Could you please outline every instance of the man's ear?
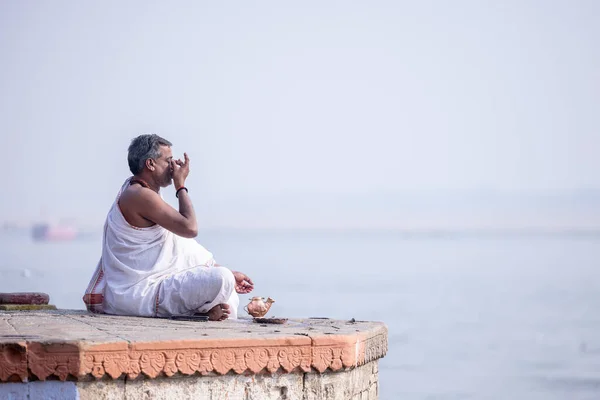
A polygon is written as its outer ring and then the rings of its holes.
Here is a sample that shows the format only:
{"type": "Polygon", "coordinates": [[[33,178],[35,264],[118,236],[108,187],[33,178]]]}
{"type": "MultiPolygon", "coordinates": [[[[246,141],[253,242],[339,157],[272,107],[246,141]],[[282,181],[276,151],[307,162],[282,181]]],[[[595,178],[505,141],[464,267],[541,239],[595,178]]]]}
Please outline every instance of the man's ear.
{"type": "Polygon", "coordinates": [[[154,160],[149,158],[150,159],[146,159],[146,166],[150,171],[154,171],[155,169],[155,164],[154,160]]]}

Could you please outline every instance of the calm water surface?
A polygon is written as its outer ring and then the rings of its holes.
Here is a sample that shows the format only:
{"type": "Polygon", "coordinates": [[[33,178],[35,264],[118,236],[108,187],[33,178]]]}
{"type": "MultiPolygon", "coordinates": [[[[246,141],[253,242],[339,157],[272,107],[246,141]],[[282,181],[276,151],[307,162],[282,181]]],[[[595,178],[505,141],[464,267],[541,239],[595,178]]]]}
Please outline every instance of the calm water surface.
{"type": "MultiPolygon", "coordinates": [[[[199,241],[213,252],[218,262],[247,273],[255,282],[255,294],[274,297],[277,301],[271,312],[273,316],[350,318],[384,321],[389,329],[389,353],[380,363],[380,399],[600,399],[600,236],[493,236],[479,237],[457,236],[431,237],[390,234],[267,232],[214,232],[200,234],[199,241]]],[[[0,291],[46,291],[58,307],[82,309],[81,297],[100,254],[100,237],[60,244],[33,243],[28,236],[0,234],[0,291]]],[[[250,296],[242,296],[243,305],[250,296]]]]}

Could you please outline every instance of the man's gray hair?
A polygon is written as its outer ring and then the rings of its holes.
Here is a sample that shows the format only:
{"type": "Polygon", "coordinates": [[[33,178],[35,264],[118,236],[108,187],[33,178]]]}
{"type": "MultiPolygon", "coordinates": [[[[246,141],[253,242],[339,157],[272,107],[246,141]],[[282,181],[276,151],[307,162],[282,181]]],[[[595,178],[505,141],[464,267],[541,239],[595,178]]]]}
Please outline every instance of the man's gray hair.
{"type": "Polygon", "coordinates": [[[132,140],[128,150],[128,163],[131,172],[135,175],[141,172],[145,165],[146,159],[156,159],[161,156],[160,150],[160,146],[172,146],[172,143],[165,139],[155,134],[142,134],[132,140]]]}

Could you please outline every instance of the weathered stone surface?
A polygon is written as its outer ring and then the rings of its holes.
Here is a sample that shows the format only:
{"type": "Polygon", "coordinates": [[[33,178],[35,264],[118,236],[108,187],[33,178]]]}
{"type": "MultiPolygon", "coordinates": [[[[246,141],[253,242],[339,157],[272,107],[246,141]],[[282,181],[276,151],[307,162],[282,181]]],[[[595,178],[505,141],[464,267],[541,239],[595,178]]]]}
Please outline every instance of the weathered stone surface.
{"type": "Polygon", "coordinates": [[[13,293],[0,293],[0,304],[32,304],[41,305],[49,303],[49,295],[45,293],[37,292],[15,292],[13,293]]]}
{"type": "Polygon", "coordinates": [[[353,369],[323,374],[307,373],[283,373],[252,375],[243,375],[231,374],[223,376],[214,375],[185,377],[180,375],[170,378],[126,380],[101,380],[73,382],[50,381],[25,383],[8,383],[0,384],[0,398],[16,399],[107,400],[117,400],[176,399],[180,400],[195,399],[215,400],[230,399],[259,400],[374,400],[378,397],[377,362],[372,362],[353,369]]]}
{"type": "Polygon", "coordinates": [[[307,374],[305,378],[305,385],[303,389],[303,400],[373,400],[378,398],[378,367],[377,361],[373,361],[364,365],[351,370],[339,373],[313,374],[307,374]]]}
{"type": "Polygon", "coordinates": [[[164,377],[198,375],[206,376],[235,374],[252,375],[283,373],[319,373],[349,370],[383,357],[387,350],[387,328],[382,323],[339,321],[324,319],[305,319],[291,320],[283,325],[264,325],[253,323],[251,319],[217,322],[179,321],[150,318],[122,317],[91,314],[77,311],[60,310],[43,312],[0,312],[0,344],[16,346],[26,342],[23,352],[4,350],[0,359],[0,381],[8,381],[16,377],[24,381],[29,377],[35,380],[59,379],[64,380],[123,379],[154,379],[164,377]],[[25,358],[27,369],[22,367],[25,358]]]}
{"type": "MultiPolygon", "coordinates": [[[[78,393],[78,397],[71,400],[128,400],[125,394],[125,388],[126,384],[124,380],[111,380],[107,381],[77,382],[78,393]]],[[[138,398],[141,399],[158,399],[158,397],[153,397],[148,395],[144,395],[138,398]]],[[[177,397],[165,397],[165,399],[177,399],[177,397]]],[[[64,399],[68,400],[72,399],[64,399]]]]}
{"type": "Polygon", "coordinates": [[[163,399],[205,399],[209,400],[231,399],[266,400],[283,398],[287,399],[302,400],[303,386],[303,374],[299,373],[294,374],[252,375],[234,375],[179,378],[168,379],[146,380],[131,381],[126,383],[125,392],[125,399],[143,399],[146,394],[149,398],[163,399]]]}

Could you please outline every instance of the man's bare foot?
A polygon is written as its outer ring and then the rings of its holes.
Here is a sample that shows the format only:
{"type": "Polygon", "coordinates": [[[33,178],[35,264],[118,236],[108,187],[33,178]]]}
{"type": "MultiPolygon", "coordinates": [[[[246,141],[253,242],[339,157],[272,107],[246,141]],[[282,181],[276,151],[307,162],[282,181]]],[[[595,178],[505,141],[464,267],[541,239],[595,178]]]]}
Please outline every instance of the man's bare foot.
{"type": "Polygon", "coordinates": [[[230,313],[230,306],[227,304],[220,304],[213,307],[213,308],[209,310],[208,315],[210,321],[220,321],[224,320],[228,318],[230,313]]]}

